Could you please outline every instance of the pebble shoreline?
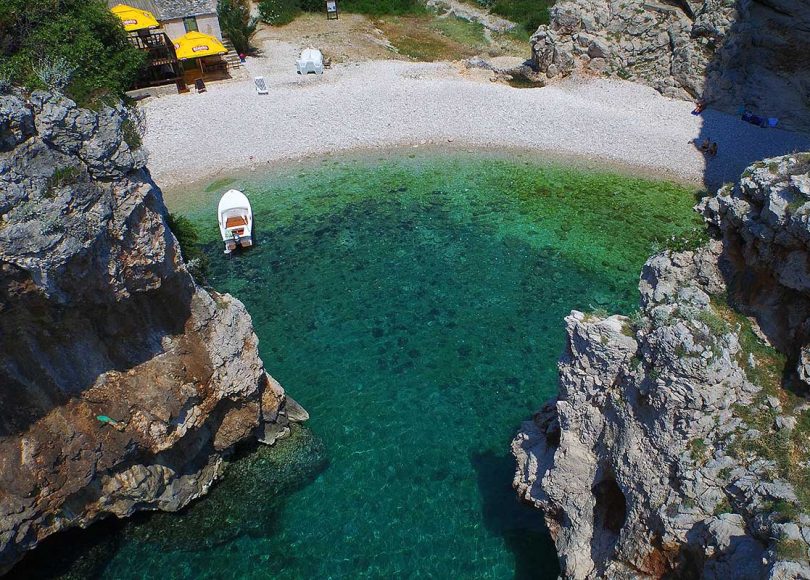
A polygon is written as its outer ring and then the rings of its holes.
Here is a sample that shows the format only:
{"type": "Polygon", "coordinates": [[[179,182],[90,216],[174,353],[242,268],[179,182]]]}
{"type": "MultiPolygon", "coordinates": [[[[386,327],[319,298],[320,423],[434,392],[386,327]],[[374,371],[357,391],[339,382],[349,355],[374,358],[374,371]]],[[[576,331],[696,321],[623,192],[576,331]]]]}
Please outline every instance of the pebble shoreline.
{"type": "Polygon", "coordinates": [[[713,186],[736,179],[747,165],[756,160],[793,151],[810,150],[810,136],[752,126],[731,115],[710,110],[698,117],[690,114],[694,104],[664,97],[649,87],[618,80],[595,78],[572,78],[544,88],[518,89],[488,80],[480,71],[471,71],[454,63],[415,63],[399,61],[373,61],[336,65],[322,76],[298,76],[285,59],[248,59],[247,74],[264,74],[270,94],[257,95],[251,79],[211,84],[206,93],[163,96],[143,103],[147,124],[144,143],[150,154],[149,168],[159,185],[170,188],[273,163],[343,151],[411,146],[502,148],[565,156],[624,166],[667,178],[713,186]],[[708,136],[719,144],[719,155],[707,160],[692,142],[708,136]]]}

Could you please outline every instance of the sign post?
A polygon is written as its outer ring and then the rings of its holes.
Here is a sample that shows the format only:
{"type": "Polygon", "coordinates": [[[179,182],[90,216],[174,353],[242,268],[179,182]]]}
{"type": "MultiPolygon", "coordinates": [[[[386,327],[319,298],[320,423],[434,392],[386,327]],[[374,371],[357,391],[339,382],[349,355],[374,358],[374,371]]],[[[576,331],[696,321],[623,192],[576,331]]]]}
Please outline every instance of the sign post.
{"type": "Polygon", "coordinates": [[[337,0],[326,0],[326,4],[327,18],[328,20],[337,19],[339,18],[337,4],[337,0]]]}

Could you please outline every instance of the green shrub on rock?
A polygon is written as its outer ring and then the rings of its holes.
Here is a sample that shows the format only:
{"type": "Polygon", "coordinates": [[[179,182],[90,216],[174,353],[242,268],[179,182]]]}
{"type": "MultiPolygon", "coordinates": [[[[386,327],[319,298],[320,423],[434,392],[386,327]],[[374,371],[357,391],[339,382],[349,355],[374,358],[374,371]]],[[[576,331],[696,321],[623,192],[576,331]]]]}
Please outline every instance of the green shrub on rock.
{"type": "Polygon", "coordinates": [[[424,3],[414,0],[343,0],[339,3],[344,11],[378,16],[387,14],[392,15],[404,15],[417,13],[421,13],[425,11],[424,3]]]}
{"type": "Polygon", "coordinates": [[[0,4],[0,59],[3,63],[4,74],[11,83],[31,89],[50,89],[60,91],[83,105],[91,105],[111,96],[117,98],[130,87],[144,65],[145,55],[129,43],[120,20],[109,11],[106,3],[101,0],[61,0],[57,3],[47,0],[3,0],[0,4]]]}
{"type": "Polygon", "coordinates": [[[282,25],[291,22],[301,11],[301,4],[300,0],[261,0],[259,3],[259,10],[262,20],[273,25],[282,25]]]}
{"type": "Polygon", "coordinates": [[[489,5],[492,12],[519,24],[527,33],[532,34],[537,30],[540,25],[549,23],[549,8],[554,4],[554,0],[479,0],[479,2],[485,5],[489,5]]]}
{"type": "Polygon", "coordinates": [[[183,258],[189,271],[198,282],[204,283],[207,277],[209,269],[209,264],[208,257],[203,251],[200,246],[199,239],[199,235],[195,226],[189,219],[181,215],[170,213],[167,217],[167,222],[170,229],[177,239],[180,249],[183,258]]]}

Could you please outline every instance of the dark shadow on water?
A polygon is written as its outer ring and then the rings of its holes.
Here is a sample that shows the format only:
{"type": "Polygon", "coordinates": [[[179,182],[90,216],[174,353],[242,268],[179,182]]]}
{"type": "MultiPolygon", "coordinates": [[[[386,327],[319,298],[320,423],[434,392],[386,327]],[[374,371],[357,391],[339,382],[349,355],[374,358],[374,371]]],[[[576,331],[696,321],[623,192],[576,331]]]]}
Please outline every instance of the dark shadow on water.
{"type": "MultiPolygon", "coordinates": [[[[123,563],[117,562],[117,569],[110,571],[107,567],[121,549],[128,547],[134,558],[143,553],[174,554],[172,567],[155,572],[155,576],[178,577],[174,565],[181,566],[185,559],[184,553],[230,548],[230,552],[238,552],[240,536],[267,537],[277,533],[281,516],[290,495],[310,484],[328,467],[329,461],[323,442],[304,427],[295,427],[291,436],[269,447],[253,442],[240,445],[232,457],[225,477],[216,484],[207,495],[176,513],[156,512],[140,512],[125,520],[110,517],[85,529],[74,528],[49,537],[12,569],[7,578],[23,580],[57,579],[68,580],[117,576],[123,563]]],[[[280,571],[289,555],[275,553],[264,565],[280,571]]],[[[127,562],[136,571],[141,562],[127,562]]]]}
{"type": "Polygon", "coordinates": [[[547,580],[557,578],[560,572],[556,551],[543,519],[542,512],[519,502],[511,484],[515,470],[515,459],[508,455],[499,455],[491,451],[471,454],[470,461],[476,472],[478,487],[482,502],[484,525],[491,534],[503,537],[505,543],[515,559],[515,580],[547,580]]]}
{"type": "Polygon", "coordinates": [[[129,524],[125,521],[109,518],[84,529],[74,528],[47,538],[34,551],[30,553],[3,578],[11,580],[81,579],[98,578],[102,576],[107,563],[119,548],[123,540],[123,530],[129,524]]]}

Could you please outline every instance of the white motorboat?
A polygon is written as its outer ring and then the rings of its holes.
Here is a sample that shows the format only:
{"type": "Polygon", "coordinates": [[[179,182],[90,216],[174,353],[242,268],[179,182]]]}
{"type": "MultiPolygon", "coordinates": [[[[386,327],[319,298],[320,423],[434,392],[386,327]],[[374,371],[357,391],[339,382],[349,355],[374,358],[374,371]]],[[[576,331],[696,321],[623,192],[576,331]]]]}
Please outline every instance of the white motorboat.
{"type": "Polygon", "coordinates": [[[253,227],[253,219],[251,206],[246,196],[240,191],[232,189],[226,192],[222,197],[218,206],[218,222],[225,248],[224,253],[229,254],[238,247],[248,247],[253,245],[252,231],[253,227]]]}

